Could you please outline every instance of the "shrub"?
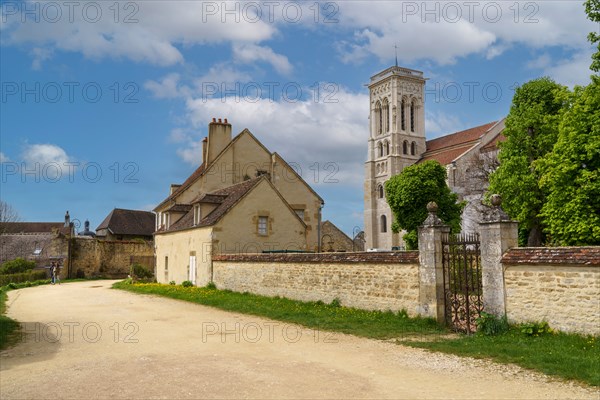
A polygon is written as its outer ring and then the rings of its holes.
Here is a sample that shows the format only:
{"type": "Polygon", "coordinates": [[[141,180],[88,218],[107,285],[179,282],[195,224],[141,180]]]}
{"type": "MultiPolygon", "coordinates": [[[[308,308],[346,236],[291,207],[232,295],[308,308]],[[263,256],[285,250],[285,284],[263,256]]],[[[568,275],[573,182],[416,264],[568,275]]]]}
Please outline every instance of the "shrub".
{"type": "Polygon", "coordinates": [[[341,307],[341,303],[340,299],[336,297],[331,301],[330,306],[338,308],[341,307]]]}
{"type": "Polygon", "coordinates": [[[148,279],[153,277],[153,273],[144,266],[136,263],[131,266],[130,270],[130,274],[135,280],[135,278],[144,279],[148,279]]]}
{"type": "Polygon", "coordinates": [[[176,282],[173,280],[169,282],[169,285],[176,285],[176,282]]]}
{"type": "Polygon", "coordinates": [[[0,268],[0,274],[14,274],[26,272],[31,270],[36,267],[35,261],[28,261],[21,258],[16,258],[16,259],[8,261],[2,264],[0,268]]]}
{"type": "Polygon", "coordinates": [[[15,284],[23,282],[30,281],[43,280],[47,278],[46,271],[42,270],[37,270],[33,271],[32,270],[20,273],[8,274],[3,274],[5,275],[0,274],[0,286],[8,285],[12,283],[15,284]]]}
{"type": "Polygon", "coordinates": [[[408,313],[406,309],[401,309],[403,310],[398,311],[397,316],[401,318],[409,318],[409,317],[408,313]]]}
{"type": "Polygon", "coordinates": [[[217,289],[217,288],[214,282],[209,282],[206,287],[208,289],[217,289]]]}
{"type": "Polygon", "coordinates": [[[184,287],[190,287],[194,286],[192,282],[188,280],[184,281],[182,283],[183,288],[184,287]]]}
{"type": "Polygon", "coordinates": [[[554,332],[549,326],[547,322],[543,321],[544,322],[535,322],[525,323],[520,325],[520,331],[527,336],[538,336],[548,334],[553,334],[554,332]]]}
{"type": "Polygon", "coordinates": [[[500,334],[508,331],[509,327],[506,315],[500,318],[492,314],[482,312],[480,317],[476,319],[477,329],[477,333],[487,336],[492,336],[500,334]]]}

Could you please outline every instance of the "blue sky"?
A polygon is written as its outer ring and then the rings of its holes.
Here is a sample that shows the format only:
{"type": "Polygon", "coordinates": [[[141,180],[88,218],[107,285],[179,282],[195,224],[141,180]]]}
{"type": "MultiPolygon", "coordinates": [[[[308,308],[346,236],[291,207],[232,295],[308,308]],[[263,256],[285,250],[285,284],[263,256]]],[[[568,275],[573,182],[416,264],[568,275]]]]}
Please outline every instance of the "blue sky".
{"type": "Polygon", "coordinates": [[[368,134],[368,92],[365,85],[373,74],[394,64],[396,49],[400,66],[423,70],[428,80],[426,88],[426,135],[432,138],[499,119],[507,114],[515,85],[546,75],[565,85],[587,84],[592,46],[586,41],[587,33],[600,28],[586,19],[582,1],[522,1],[443,2],[383,1],[287,2],[114,1],[38,2],[3,1],[0,25],[0,124],[1,198],[17,210],[24,221],[61,221],[66,210],[80,221],[89,219],[93,230],[114,207],[150,210],[167,196],[170,183],[181,183],[201,163],[200,144],[212,117],[229,119],[235,134],[248,127],[267,147],[295,165],[326,202],[324,215],[350,234],[355,226],[362,227],[364,164],[368,134]]]}

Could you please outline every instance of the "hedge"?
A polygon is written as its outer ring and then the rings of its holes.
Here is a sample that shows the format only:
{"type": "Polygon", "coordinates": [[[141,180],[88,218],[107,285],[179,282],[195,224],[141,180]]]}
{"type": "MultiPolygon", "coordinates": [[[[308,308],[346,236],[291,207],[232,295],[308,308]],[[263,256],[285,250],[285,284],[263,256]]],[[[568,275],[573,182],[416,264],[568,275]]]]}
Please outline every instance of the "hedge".
{"type": "Polygon", "coordinates": [[[32,270],[34,271],[22,272],[24,273],[8,274],[0,275],[0,286],[6,285],[10,283],[19,283],[28,281],[33,282],[31,281],[42,280],[47,279],[47,275],[46,271],[42,270],[32,270]]]}

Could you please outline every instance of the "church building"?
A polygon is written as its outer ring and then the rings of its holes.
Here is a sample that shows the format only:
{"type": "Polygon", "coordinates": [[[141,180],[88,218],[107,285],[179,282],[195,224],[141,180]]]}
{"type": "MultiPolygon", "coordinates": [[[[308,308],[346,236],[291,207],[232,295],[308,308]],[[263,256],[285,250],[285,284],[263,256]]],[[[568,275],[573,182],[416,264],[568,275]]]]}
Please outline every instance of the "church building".
{"type": "Polygon", "coordinates": [[[391,227],[395,217],[386,201],[384,185],[391,177],[401,173],[405,167],[427,160],[435,160],[447,168],[449,187],[459,195],[460,200],[467,200],[467,205],[463,214],[462,231],[476,231],[481,208],[479,204],[485,189],[489,173],[497,164],[497,143],[503,140],[504,119],[427,141],[425,133],[425,87],[426,79],[421,71],[393,66],[371,77],[369,85],[370,97],[370,134],[368,140],[368,153],[365,168],[364,197],[364,214],[366,249],[390,250],[404,247],[401,234],[393,233],[391,227]]]}

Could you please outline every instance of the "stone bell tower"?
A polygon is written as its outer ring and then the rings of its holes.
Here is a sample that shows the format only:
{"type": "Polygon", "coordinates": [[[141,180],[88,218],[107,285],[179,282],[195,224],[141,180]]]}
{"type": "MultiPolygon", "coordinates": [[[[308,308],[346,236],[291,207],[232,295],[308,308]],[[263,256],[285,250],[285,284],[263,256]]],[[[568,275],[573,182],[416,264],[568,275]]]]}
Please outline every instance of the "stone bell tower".
{"type": "Polygon", "coordinates": [[[367,249],[391,250],[395,246],[403,245],[399,234],[393,234],[391,228],[394,218],[385,198],[384,184],[391,177],[398,174],[407,166],[414,164],[426,150],[424,122],[424,90],[426,80],[423,76],[423,72],[405,68],[393,66],[371,77],[369,85],[370,97],[370,134],[368,140],[368,154],[365,169],[366,173],[364,185],[364,209],[366,244],[367,249]]]}

